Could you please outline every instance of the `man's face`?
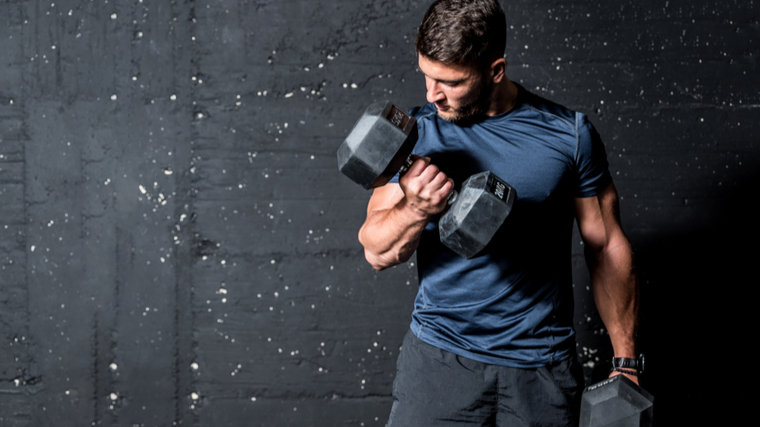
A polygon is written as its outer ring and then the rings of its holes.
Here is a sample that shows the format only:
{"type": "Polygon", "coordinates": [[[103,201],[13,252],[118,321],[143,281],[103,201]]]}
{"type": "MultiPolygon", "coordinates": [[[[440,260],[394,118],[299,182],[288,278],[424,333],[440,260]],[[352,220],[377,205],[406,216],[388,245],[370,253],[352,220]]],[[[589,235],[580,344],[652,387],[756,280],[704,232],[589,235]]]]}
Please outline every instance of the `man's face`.
{"type": "Polygon", "coordinates": [[[487,74],[480,71],[475,66],[447,65],[419,55],[418,64],[419,68],[425,76],[428,102],[435,103],[438,115],[448,121],[460,123],[486,113],[490,107],[491,99],[492,81],[488,79],[487,74]]]}

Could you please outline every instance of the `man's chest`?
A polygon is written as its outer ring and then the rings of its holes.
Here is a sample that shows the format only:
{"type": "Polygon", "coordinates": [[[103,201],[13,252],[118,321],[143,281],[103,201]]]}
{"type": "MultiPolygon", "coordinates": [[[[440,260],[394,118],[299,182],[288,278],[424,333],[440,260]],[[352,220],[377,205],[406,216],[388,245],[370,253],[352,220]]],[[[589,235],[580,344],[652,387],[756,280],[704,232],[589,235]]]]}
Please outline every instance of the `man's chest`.
{"type": "Polygon", "coordinates": [[[539,203],[567,191],[572,195],[572,185],[575,176],[572,146],[561,134],[533,131],[528,127],[517,127],[501,126],[496,128],[433,130],[423,129],[414,153],[431,157],[433,163],[454,180],[457,185],[473,174],[484,171],[491,171],[515,188],[520,202],[539,203]]]}

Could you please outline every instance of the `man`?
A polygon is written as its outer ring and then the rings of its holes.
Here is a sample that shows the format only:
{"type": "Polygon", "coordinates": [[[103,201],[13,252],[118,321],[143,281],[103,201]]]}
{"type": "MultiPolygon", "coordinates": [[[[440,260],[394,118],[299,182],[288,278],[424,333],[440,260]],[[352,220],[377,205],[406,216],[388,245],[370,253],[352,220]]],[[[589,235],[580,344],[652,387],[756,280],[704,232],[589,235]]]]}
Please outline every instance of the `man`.
{"type": "MultiPolygon", "coordinates": [[[[575,356],[575,340],[572,322],[571,244],[572,220],[576,218],[587,252],[596,304],[611,338],[615,356],[634,360],[638,294],[631,247],[619,224],[618,197],[607,168],[606,155],[601,140],[585,116],[538,97],[508,79],[504,54],[506,39],[506,16],[496,0],[437,0],[426,13],[416,39],[419,69],[425,76],[428,104],[412,111],[418,122],[420,138],[415,148],[414,163],[403,177],[375,190],[368,205],[367,218],[358,235],[369,263],[379,270],[407,261],[416,250],[420,285],[411,324],[399,357],[389,427],[458,426],[560,426],[577,424],[583,375],[575,356]],[[440,244],[436,227],[451,191],[469,175],[489,169],[514,187],[518,196],[509,217],[481,256],[466,260],[440,244]]],[[[618,369],[637,382],[636,369],[618,369]]]]}

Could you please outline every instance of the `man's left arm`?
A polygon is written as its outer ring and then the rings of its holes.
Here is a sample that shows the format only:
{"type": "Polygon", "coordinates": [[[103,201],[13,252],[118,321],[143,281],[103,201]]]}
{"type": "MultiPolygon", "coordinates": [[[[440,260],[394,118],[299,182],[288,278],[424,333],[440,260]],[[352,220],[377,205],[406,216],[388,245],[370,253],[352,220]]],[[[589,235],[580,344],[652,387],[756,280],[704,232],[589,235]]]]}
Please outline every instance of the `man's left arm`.
{"type": "MultiPolygon", "coordinates": [[[[636,337],[638,318],[639,294],[638,284],[630,242],[623,232],[620,224],[618,195],[614,184],[610,183],[603,191],[595,196],[575,199],[576,216],[581,236],[585,244],[586,261],[590,271],[594,298],[599,313],[610,336],[615,357],[638,358],[636,337]]],[[[638,384],[638,377],[625,375],[638,384]]],[[[612,375],[620,374],[614,371],[612,375]]]]}

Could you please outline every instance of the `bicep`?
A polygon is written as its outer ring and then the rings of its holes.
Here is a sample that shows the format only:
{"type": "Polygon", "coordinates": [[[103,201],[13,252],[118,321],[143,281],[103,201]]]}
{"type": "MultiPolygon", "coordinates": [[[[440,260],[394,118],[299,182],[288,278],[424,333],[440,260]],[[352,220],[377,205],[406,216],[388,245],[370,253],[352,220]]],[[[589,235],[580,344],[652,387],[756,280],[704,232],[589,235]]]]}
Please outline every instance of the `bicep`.
{"type": "Polygon", "coordinates": [[[625,238],[620,224],[618,195],[614,184],[610,183],[607,187],[595,196],[575,199],[575,209],[579,230],[584,242],[596,251],[602,250],[619,238],[625,238]]]}

